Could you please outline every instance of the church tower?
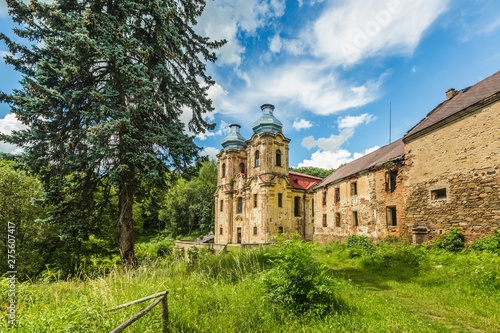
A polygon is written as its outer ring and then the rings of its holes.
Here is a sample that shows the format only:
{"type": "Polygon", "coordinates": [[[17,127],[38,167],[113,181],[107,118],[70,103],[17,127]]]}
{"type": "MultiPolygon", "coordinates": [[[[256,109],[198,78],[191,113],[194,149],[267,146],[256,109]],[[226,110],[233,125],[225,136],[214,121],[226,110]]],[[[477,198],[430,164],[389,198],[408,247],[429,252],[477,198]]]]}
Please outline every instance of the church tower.
{"type": "Polygon", "coordinates": [[[312,228],[306,228],[306,223],[312,226],[310,214],[305,209],[308,202],[307,189],[322,179],[289,171],[289,139],[282,134],[283,125],[274,115],[274,105],[264,103],[261,107],[261,117],[252,125],[253,135],[249,140],[245,140],[239,131],[241,126],[234,124],[230,126],[230,133],[222,142],[223,149],[218,155],[218,184],[215,196],[215,242],[225,244],[262,244],[272,242],[273,237],[281,233],[299,232],[305,238],[312,237],[312,228]]]}

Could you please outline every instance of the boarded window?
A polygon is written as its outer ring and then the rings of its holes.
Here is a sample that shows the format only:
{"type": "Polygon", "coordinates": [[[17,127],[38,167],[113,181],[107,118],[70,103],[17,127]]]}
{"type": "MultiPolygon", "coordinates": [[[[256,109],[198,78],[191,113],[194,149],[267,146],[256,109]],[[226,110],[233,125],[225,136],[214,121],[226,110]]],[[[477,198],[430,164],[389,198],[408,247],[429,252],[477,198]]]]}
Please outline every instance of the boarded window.
{"type": "Polygon", "coordinates": [[[390,226],[397,226],[397,222],[396,207],[392,206],[390,206],[386,208],[387,225],[390,226]]]}
{"type": "Polygon", "coordinates": [[[350,186],[351,194],[351,196],[357,195],[358,194],[357,187],[357,182],[352,182],[350,186]]]}
{"type": "Polygon", "coordinates": [[[336,227],[340,227],[341,225],[341,216],[339,212],[335,213],[335,225],[336,227]]]}
{"type": "Polygon", "coordinates": [[[242,197],[238,197],[237,202],[237,213],[242,213],[243,207],[243,201],[242,197]]]}
{"type": "Polygon", "coordinates": [[[278,207],[283,207],[282,197],[282,193],[278,193],[278,207]]]}
{"type": "Polygon", "coordinates": [[[447,197],[447,193],[446,188],[442,188],[440,189],[432,190],[431,193],[431,200],[439,200],[446,199],[447,197]]]}
{"type": "Polygon", "coordinates": [[[358,212],[357,211],[353,211],[352,214],[352,222],[353,226],[357,227],[359,224],[358,216],[358,212]]]}
{"type": "Polygon", "coordinates": [[[300,202],[301,198],[299,196],[295,196],[297,197],[294,197],[294,216],[298,217],[299,215],[300,217],[300,202]]]}

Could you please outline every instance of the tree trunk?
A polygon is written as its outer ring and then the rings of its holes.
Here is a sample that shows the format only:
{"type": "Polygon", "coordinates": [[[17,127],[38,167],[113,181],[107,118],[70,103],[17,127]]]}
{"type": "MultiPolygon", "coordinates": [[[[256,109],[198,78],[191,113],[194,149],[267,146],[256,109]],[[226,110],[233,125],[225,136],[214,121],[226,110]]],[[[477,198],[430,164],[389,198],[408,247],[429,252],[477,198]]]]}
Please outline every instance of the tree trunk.
{"type": "Polygon", "coordinates": [[[119,238],[120,246],[120,254],[122,263],[124,267],[136,267],[136,260],[134,250],[133,225],[133,212],[134,190],[134,185],[126,184],[124,185],[120,185],[119,198],[119,210],[120,240],[119,238]]]}

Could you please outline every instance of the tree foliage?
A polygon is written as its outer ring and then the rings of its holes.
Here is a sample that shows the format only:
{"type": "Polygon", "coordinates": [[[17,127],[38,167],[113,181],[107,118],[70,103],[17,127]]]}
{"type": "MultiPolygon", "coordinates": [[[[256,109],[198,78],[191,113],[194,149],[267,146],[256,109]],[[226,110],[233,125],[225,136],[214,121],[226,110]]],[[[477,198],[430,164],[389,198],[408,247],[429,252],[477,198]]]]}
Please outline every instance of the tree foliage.
{"type": "Polygon", "coordinates": [[[0,94],[0,102],[7,102],[16,116],[28,128],[0,138],[24,149],[23,161],[28,169],[38,174],[43,185],[45,202],[53,207],[48,221],[57,226],[61,237],[84,242],[102,223],[101,216],[114,207],[113,219],[118,221],[120,232],[120,252],[123,264],[134,265],[133,206],[136,196],[162,183],[166,172],[185,169],[199,153],[192,136],[185,133],[185,126],[179,118],[185,109],[190,109],[193,115],[188,128],[194,133],[202,132],[211,127],[203,118],[203,113],[213,110],[206,91],[214,82],[205,72],[205,62],[215,61],[216,57],[213,51],[223,44],[198,35],[193,28],[204,7],[203,0],[155,1],[111,0],[105,1],[62,0],[51,2],[32,1],[28,4],[22,1],[7,0],[9,13],[14,21],[20,25],[14,32],[24,41],[18,42],[1,32],[0,39],[4,41],[13,55],[6,57],[6,61],[22,74],[21,88],[9,94],[0,94]]]}
{"type": "Polygon", "coordinates": [[[329,169],[325,169],[317,167],[307,166],[303,167],[297,167],[295,168],[291,167],[290,170],[293,171],[321,178],[326,178],[329,174],[333,172],[333,170],[329,169]]]}
{"type": "Polygon", "coordinates": [[[189,234],[195,230],[203,233],[207,233],[213,231],[214,211],[213,200],[217,182],[217,165],[214,160],[204,161],[199,171],[198,177],[194,177],[190,180],[180,178],[172,188],[167,191],[163,204],[163,208],[160,212],[159,216],[160,220],[164,223],[165,227],[173,236],[189,234]]]}

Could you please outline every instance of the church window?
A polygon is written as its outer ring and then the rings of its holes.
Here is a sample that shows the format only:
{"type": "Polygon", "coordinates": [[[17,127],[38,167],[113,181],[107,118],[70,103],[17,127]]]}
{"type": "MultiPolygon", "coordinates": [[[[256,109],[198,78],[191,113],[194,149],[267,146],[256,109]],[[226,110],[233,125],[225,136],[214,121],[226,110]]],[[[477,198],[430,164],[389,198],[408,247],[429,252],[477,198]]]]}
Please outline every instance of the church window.
{"type": "Polygon", "coordinates": [[[222,168],[221,174],[222,172],[222,178],[226,177],[226,167],[225,162],[223,165],[222,163],[222,167],[221,170],[222,168]]]}
{"type": "Polygon", "coordinates": [[[358,216],[358,212],[357,211],[353,211],[352,214],[352,220],[353,226],[357,227],[359,224],[358,216]]]}
{"type": "Polygon", "coordinates": [[[297,196],[295,197],[294,198],[294,216],[300,216],[300,199],[302,199],[298,196],[297,196]]]}
{"type": "Polygon", "coordinates": [[[258,233],[258,229],[255,225],[253,228],[253,235],[257,235],[258,233]]]}
{"type": "Polygon", "coordinates": [[[238,197],[237,202],[237,213],[242,213],[243,207],[243,199],[242,197],[238,197]]]}
{"type": "Polygon", "coordinates": [[[278,149],[276,152],[276,166],[281,166],[281,151],[278,149]]]}
{"type": "Polygon", "coordinates": [[[327,227],[327,214],[323,214],[322,221],[322,225],[323,227],[327,227]]]}
{"type": "Polygon", "coordinates": [[[258,195],[256,194],[253,195],[254,208],[257,208],[258,202],[258,195]]]}
{"type": "Polygon", "coordinates": [[[385,178],[386,178],[385,182],[386,186],[386,191],[388,192],[390,191],[391,193],[395,191],[396,187],[396,184],[397,172],[395,169],[394,171],[390,171],[385,174],[385,178]]]}
{"type": "Polygon", "coordinates": [[[239,165],[239,169],[240,173],[244,174],[246,172],[245,169],[245,165],[244,163],[240,163],[239,165]]]}
{"type": "Polygon", "coordinates": [[[224,201],[222,200],[220,200],[220,212],[223,212],[224,201]]]}
{"type": "Polygon", "coordinates": [[[358,194],[357,189],[357,182],[352,182],[350,186],[351,186],[351,196],[357,195],[358,194]]]}
{"type": "Polygon", "coordinates": [[[340,188],[338,187],[337,186],[334,190],[334,198],[336,203],[340,202],[340,188]]]}
{"type": "Polygon", "coordinates": [[[220,235],[224,234],[223,233],[223,228],[221,225],[219,232],[220,235]]]}
{"type": "Polygon", "coordinates": [[[335,213],[335,225],[336,227],[340,227],[341,225],[341,216],[339,212],[335,213]]]}
{"type": "Polygon", "coordinates": [[[258,150],[255,153],[255,167],[259,167],[260,165],[260,154],[258,150]]]}
{"type": "Polygon", "coordinates": [[[397,220],[396,211],[396,207],[392,206],[390,206],[386,208],[386,212],[387,224],[389,226],[397,226],[397,220]]]}
{"type": "Polygon", "coordinates": [[[278,193],[278,207],[283,207],[282,193],[278,193]]]}

